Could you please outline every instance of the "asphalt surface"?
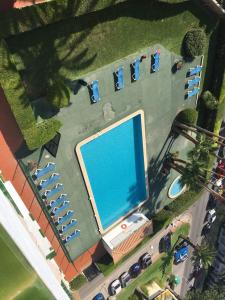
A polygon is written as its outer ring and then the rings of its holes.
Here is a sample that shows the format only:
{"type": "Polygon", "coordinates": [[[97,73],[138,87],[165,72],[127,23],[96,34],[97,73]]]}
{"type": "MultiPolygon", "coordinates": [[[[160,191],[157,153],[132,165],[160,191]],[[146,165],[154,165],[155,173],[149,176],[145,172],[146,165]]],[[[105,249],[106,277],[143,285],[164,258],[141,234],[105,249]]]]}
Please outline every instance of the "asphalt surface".
{"type": "MultiPolygon", "coordinates": [[[[195,244],[201,244],[202,238],[201,233],[203,226],[206,214],[206,208],[209,196],[209,192],[203,192],[203,193],[193,206],[190,207],[188,211],[191,214],[192,218],[192,223],[189,236],[191,241],[195,244]]],[[[189,257],[185,262],[185,264],[180,293],[181,298],[183,298],[187,291],[192,285],[193,281],[190,276],[193,271],[193,266],[191,260],[193,250],[190,246],[189,249],[189,257]]]]}

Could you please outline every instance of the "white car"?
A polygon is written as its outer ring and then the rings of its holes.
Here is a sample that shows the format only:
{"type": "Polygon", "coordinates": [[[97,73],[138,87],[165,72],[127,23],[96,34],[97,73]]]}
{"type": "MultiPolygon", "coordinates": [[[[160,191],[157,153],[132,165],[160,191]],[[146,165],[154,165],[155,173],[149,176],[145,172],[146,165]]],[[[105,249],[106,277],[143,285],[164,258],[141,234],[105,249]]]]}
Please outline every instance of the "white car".
{"type": "Polygon", "coordinates": [[[113,281],[110,285],[110,289],[111,295],[115,295],[119,294],[122,289],[120,281],[117,279],[113,281]]]}
{"type": "Polygon", "coordinates": [[[206,218],[207,222],[212,223],[216,220],[216,213],[215,209],[210,209],[212,210],[209,210],[206,216],[206,218]]]}

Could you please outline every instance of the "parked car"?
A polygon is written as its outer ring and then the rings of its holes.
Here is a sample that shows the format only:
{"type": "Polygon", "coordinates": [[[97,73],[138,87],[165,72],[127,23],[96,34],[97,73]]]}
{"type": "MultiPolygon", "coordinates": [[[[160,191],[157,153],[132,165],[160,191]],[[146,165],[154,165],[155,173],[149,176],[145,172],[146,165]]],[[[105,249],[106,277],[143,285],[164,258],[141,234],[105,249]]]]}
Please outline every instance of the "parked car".
{"type": "Polygon", "coordinates": [[[202,235],[205,235],[206,236],[210,231],[212,223],[209,223],[205,224],[202,230],[202,235]]]}
{"type": "Polygon", "coordinates": [[[138,276],[141,272],[141,265],[138,263],[134,263],[136,264],[133,264],[130,268],[129,272],[132,277],[134,278],[138,276]]]}
{"type": "Polygon", "coordinates": [[[212,223],[216,220],[216,213],[215,209],[212,209],[208,211],[206,216],[206,220],[209,224],[209,222],[212,223]]]}
{"type": "Polygon", "coordinates": [[[217,203],[214,197],[213,197],[210,193],[209,198],[207,205],[207,210],[210,210],[215,208],[216,207],[216,203],[217,203]]]}
{"type": "Polygon", "coordinates": [[[111,295],[116,295],[120,293],[118,292],[120,292],[122,288],[121,289],[121,284],[119,280],[117,279],[113,281],[110,285],[110,291],[111,295]]]}
{"type": "Polygon", "coordinates": [[[159,243],[159,251],[160,253],[164,252],[168,253],[171,249],[171,235],[169,232],[168,234],[162,237],[159,243]]]}
{"type": "Polygon", "coordinates": [[[140,257],[139,261],[142,269],[146,268],[152,264],[152,262],[151,255],[147,252],[145,253],[140,257]]]}
{"type": "Polygon", "coordinates": [[[184,261],[188,258],[188,254],[189,250],[188,251],[188,246],[185,246],[181,248],[176,251],[174,255],[174,263],[177,264],[184,261]]]}
{"type": "Polygon", "coordinates": [[[105,298],[103,294],[102,293],[98,293],[92,300],[105,300],[105,298]]]}
{"type": "Polygon", "coordinates": [[[128,283],[131,279],[131,277],[129,273],[127,272],[125,272],[120,275],[120,280],[122,288],[126,287],[128,284],[128,283]]]}

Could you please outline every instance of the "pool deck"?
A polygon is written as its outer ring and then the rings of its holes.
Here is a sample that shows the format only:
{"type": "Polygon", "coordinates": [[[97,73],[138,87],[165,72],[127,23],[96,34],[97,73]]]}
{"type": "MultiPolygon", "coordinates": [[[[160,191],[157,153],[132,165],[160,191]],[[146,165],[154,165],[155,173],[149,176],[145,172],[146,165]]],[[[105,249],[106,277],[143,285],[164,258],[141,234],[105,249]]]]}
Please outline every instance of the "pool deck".
{"type": "Polygon", "coordinates": [[[173,152],[179,149],[180,157],[185,156],[189,143],[183,138],[179,138],[170,143],[168,137],[173,120],[179,111],[188,107],[196,107],[196,97],[185,99],[185,90],[186,74],[189,68],[201,63],[201,56],[190,63],[186,63],[180,71],[172,73],[172,68],[176,60],[182,58],[159,45],[146,48],[93,72],[89,73],[78,79],[83,79],[88,85],[94,80],[99,80],[99,89],[101,100],[95,104],[91,104],[88,87],[79,84],[75,79],[74,84],[74,94],[71,94],[71,105],[58,113],[57,118],[64,124],[60,130],[61,138],[56,159],[46,151],[39,149],[23,159],[25,165],[30,160],[39,161],[42,168],[48,161],[56,162],[56,170],[61,176],[60,182],[64,184],[63,192],[68,194],[71,209],[75,211],[74,217],[79,221],[76,227],[81,230],[81,235],[66,246],[72,259],[76,258],[93,245],[101,238],[77,157],[74,150],[78,143],[131,114],[139,110],[144,110],[145,118],[146,142],[146,149],[148,160],[149,189],[151,200],[145,208],[153,211],[157,211],[171,201],[167,196],[168,189],[171,183],[177,175],[174,171],[169,178],[161,178],[159,173],[162,158],[169,149],[173,152]],[[131,83],[130,70],[130,64],[142,55],[148,56],[140,63],[140,80],[131,83]],[[119,66],[124,66],[125,88],[115,92],[113,74],[119,66]],[[151,56],[157,49],[161,49],[160,60],[160,71],[155,73],[150,73],[150,64],[151,56]]]}

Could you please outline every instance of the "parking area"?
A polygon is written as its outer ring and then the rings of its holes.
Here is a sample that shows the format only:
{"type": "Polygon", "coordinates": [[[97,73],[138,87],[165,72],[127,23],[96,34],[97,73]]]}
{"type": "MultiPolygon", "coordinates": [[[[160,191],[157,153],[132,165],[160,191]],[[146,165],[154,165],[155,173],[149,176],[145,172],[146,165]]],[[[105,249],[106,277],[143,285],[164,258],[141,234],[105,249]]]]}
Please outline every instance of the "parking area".
{"type": "Polygon", "coordinates": [[[81,287],[79,291],[80,298],[83,300],[89,300],[93,298],[99,293],[102,293],[105,297],[105,298],[109,297],[109,287],[112,282],[120,277],[123,273],[128,271],[132,265],[138,262],[140,257],[147,252],[151,254],[151,258],[153,263],[157,261],[161,255],[159,252],[159,245],[160,241],[164,235],[168,234],[171,230],[172,227],[174,230],[178,229],[182,224],[191,222],[191,218],[189,214],[184,214],[178,218],[173,221],[173,227],[172,225],[156,234],[152,239],[133,255],[129,258],[111,274],[107,277],[103,277],[102,274],[91,282],[88,283],[81,287]]]}

